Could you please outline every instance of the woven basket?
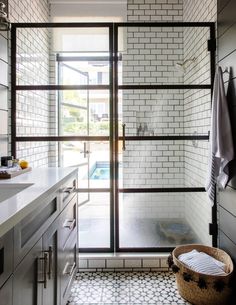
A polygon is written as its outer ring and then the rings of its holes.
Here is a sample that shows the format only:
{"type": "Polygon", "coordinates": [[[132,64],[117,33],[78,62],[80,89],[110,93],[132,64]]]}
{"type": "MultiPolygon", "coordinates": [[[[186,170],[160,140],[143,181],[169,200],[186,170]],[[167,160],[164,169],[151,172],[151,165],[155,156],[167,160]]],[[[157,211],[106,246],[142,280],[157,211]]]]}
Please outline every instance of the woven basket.
{"type": "Polygon", "coordinates": [[[172,254],[174,266],[173,264],[172,268],[175,272],[177,285],[178,290],[181,296],[189,302],[195,305],[228,305],[231,294],[231,285],[233,273],[233,264],[231,259],[229,255],[222,250],[215,248],[205,246],[196,244],[186,245],[180,246],[175,248],[172,254]],[[194,271],[185,266],[183,263],[178,260],[178,256],[181,254],[192,251],[194,249],[200,252],[204,252],[218,260],[226,264],[226,271],[227,275],[223,276],[217,276],[202,274],[194,271]]]}

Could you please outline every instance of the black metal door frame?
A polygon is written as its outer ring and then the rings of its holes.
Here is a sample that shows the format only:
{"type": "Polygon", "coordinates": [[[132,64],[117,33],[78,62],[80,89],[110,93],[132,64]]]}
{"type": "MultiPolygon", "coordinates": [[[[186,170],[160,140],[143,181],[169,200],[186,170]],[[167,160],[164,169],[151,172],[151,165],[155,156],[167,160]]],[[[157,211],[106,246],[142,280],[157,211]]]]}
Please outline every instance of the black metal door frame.
{"type": "MultiPolygon", "coordinates": [[[[209,89],[212,97],[215,69],[215,52],[216,48],[215,31],[215,24],[211,22],[172,22],[168,23],[164,22],[157,23],[153,22],[136,22],[132,23],[118,23],[114,24],[114,52],[115,56],[114,65],[114,82],[115,96],[114,100],[115,110],[115,137],[116,139],[115,156],[115,221],[116,239],[115,248],[117,252],[154,252],[169,251],[173,250],[173,247],[152,247],[142,248],[134,247],[121,248],[119,240],[119,193],[158,193],[181,192],[187,193],[188,192],[205,192],[205,188],[201,187],[165,188],[119,188],[119,174],[118,151],[118,141],[133,141],[162,140],[162,141],[169,140],[209,140],[209,135],[189,136],[124,136],[119,136],[118,127],[118,94],[119,90],[134,89],[193,89],[209,89]],[[131,27],[209,27],[210,37],[208,41],[208,50],[210,53],[210,72],[211,70],[210,84],[190,85],[169,84],[163,85],[140,85],[136,84],[128,85],[119,85],[118,80],[118,38],[119,28],[124,27],[128,28],[131,27]]],[[[212,245],[217,247],[217,216],[216,201],[212,208],[212,222],[209,226],[209,234],[212,235],[212,245]]]]}
{"type": "MultiPolygon", "coordinates": [[[[60,54],[56,55],[57,68],[58,84],[61,84],[62,71],[62,67],[65,67],[72,70],[77,73],[84,77],[86,77],[86,82],[88,86],[89,84],[89,76],[87,72],[83,72],[71,66],[64,63],[64,62],[68,62],[78,60],[76,61],[80,61],[82,60],[78,57],[79,58],[72,57],[60,56],[60,54]]],[[[87,158],[87,161],[84,162],[79,164],[75,164],[74,166],[80,167],[87,166],[87,175],[88,179],[87,183],[87,187],[89,190],[90,186],[89,171],[90,165],[89,154],[86,154],[87,148],[88,150],[90,149],[86,147],[89,142],[84,142],[84,158],[88,157],[87,158]]],[[[72,104],[66,104],[72,107],[78,107],[78,109],[82,109],[87,111],[87,136],[89,136],[89,91],[87,91],[87,103],[86,107],[76,106],[72,104]]],[[[66,105],[63,103],[61,103],[61,92],[59,92],[58,95],[58,116],[57,114],[58,122],[58,133],[61,134],[61,105],[66,105]]],[[[78,200],[79,207],[89,202],[90,198],[90,193],[87,193],[87,197],[86,199],[82,201],[78,200]]],[[[59,142],[58,145],[59,158],[58,159],[58,164],[60,167],[63,163],[61,161],[61,142],[59,142]]]]}
{"type": "MultiPolygon", "coordinates": [[[[118,135],[118,91],[124,89],[208,89],[213,91],[213,84],[215,72],[215,24],[212,22],[163,22],[157,23],[155,22],[139,23],[13,23],[11,31],[11,100],[12,104],[11,115],[11,145],[12,155],[16,156],[16,142],[39,142],[44,141],[48,142],[53,141],[57,142],[66,141],[109,141],[110,147],[110,188],[104,189],[80,189],[80,192],[110,192],[110,248],[94,248],[82,249],[83,252],[159,252],[172,250],[174,248],[119,248],[119,193],[130,193],[153,192],[157,193],[164,192],[205,192],[204,187],[190,188],[162,188],[142,189],[128,188],[119,189],[118,180],[118,140],[126,140],[133,141],[138,139],[142,141],[149,140],[209,140],[209,135],[191,136],[162,136],[122,137],[118,135]],[[121,27],[208,27],[210,31],[210,38],[208,41],[208,50],[210,54],[211,84],[204,85],[176,85],[172,84],[166,85],[118,85],[118,62],[119,58],[118,51],[118,29],[121,27]],[[109,85],[16,85],[16,56],[17,28],[63,28],[95,28],[100,27],[109,29],[109,85]],[[38,136],[34,137],[30,136],[17,136],[16,131],[16,93],[20,90],[77,90],[109,90],[110,94],[110,125],[109,136],[38,136]]],[[[209,232],[212,236],[212,245],[217,246],[217,220],[216,201],[212,209],[212,221],[209,232]]]]}

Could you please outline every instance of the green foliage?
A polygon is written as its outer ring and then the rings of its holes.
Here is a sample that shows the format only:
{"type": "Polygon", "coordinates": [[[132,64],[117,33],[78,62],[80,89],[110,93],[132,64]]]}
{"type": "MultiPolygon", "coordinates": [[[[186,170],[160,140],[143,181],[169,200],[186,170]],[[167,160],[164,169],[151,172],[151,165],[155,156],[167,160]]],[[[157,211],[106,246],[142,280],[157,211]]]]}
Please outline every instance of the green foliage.
{"type": "MultiPolygon", "coordinates": [[[[67,123],[62,125],[64,135],[87,135],[87,123],[77,121],[79,122],[73,122],[67,123]]],[[[103,135],[108,136],[109,134],[109,122],[90,122],[89,125],[89,134],[92,135],[103,135]]]]}

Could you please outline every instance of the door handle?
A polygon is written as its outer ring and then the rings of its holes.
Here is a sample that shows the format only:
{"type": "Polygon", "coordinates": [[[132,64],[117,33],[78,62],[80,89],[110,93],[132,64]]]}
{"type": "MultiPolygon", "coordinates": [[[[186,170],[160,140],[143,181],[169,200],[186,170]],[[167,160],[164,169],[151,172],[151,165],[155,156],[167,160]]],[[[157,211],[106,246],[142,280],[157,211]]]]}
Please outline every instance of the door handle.
{"type": "Polygon", "coordinates": [[[71,187],[68,187],[63,189],[62,192],[64,193],[68,193],[69,194],[75,191],[75,186],[71,187]]]}
{"type": "Polygon", "coordinates": [[[43,262],[43,280],[38,281],[38,282],[43,284],[44,285],[44,289],[48,288],[47,287],[47,271],[48,267],[47,269],[48,263],[48,252],[45,251],[43,255],[43,257],[39,258],[38,259],[38,260],[42,260],[43,262]]]}
{"type": "Polygon", "coordinates": [[[85,158],[88,156],[86,155],[90,153],[89,149],[88,151],[87,148],[86,142],[84,142],[84,146],[83,151],[79,152],[84,154],[84,158],[85,158]]]}
{"type": "Polygon", "coordinates": [[[123,141],[122,150],[125,151],[126,150],[125,139],[125,132],[126,124],[122,124],[122,129],[123,137],[123,141]]]}
{"type": "Polygon", "coordinates": [[[51,279],[52,275],[52,269],[53,261],[52,263],[53,257],[53,250],[52,246],[49,246],[49,247],[48,251],[45,251],[45,253],[48,253],[48,279],[51,279]]]}
{"type": "Polygon", "coordinates": [[[71,265],[67,262],[63,271],[63,275],[67,275],[71,276],[76,266],[76,263],[75,262],[71,265]],[[71,269],[68,268],[69,266],[70,268],[71,269]]]}

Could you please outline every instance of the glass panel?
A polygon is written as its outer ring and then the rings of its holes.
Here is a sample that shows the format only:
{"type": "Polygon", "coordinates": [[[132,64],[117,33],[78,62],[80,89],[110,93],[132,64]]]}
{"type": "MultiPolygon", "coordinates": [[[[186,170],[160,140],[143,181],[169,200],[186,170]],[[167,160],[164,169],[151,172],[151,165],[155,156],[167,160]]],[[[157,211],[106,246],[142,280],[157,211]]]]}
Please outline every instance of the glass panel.
{"type": "Polygon", "coordinates": [[[81,136],[85,135],[96,136],[109,136],[109,121],[110,117],[109,112],[109,97],[110,99],[109,91],[104,90],[78,91],[71,90],[69,91],[61,91],[60,98],[61,123],[60,134],[63,135],[77,135],[81,136]]]}
{"type": "Polygon", "coordinates": [[[86,152],[88,148],[88,143],[86,142],[76,142],[72,141],[74,142],[61,142],[60,152],[61,162],[62,166],[73,166],[84,165],[82,164],[88,163],[88,155],[86,152]]]}
{"type": "Polygon", "coordinates": [[[40,91],[16,91],[16,130],[17,136],[41,136],[58,135],[58,119],[57,95],[57,91],[40,91]]]}
{"type": "Polygon", "coordinates": [[[181,135],[207,135],[210,128],[210,120],[211,98],[210,90],[205,89],[203,90],[123,90],[119,92],[119,135],[122,136],[122,123],[126,125],[125,132],[126,136],[158,136],[181,135]]]}
{"type": "Polygon", "coordinates": [[[50,63],[55,63],[55,55],[50,56],[50,48],[51,44],[50,42],[50,38],[52,34],[52,30],[48,28],[18,28],[16,34],[16,83],[19,85],[48,85],[50,82],[50,76],[52,76],[50,69],[50,63]],[[24,41],[24,43],[20,42],[24,41]]]}
{"type": "Polygon", "coordinates": [[[61,161],[62,166],[79,166],[79,179],[78,184],[79,188],[110,188],[110,157],[109,142],[80,142],[63,142],[61,145],[61,161]]]}
{"type": "Polygon", "coordinates": [[[33,138],[31,142],[17,142],[16,145],[16,156],[14,156],[18,159],[24,159],[28,161],[30,166],[34,168],[43,167],[55,167],[59,166],[58,144],[57,142],[35,142],[34,143],[33,138]]]}
{"type": "Polygon", "coordinates": [[[71,106],[67,104],[61,104],[60,111],[61,116],[60,123],[60,135],[68,136],[69,135],[87,136],[89,132],[88,133],[89,128],[88,121],[88,110],[82,108],[71,106]]]}
{"type": "Polygon", "coordinates": [[[90,54],[79,54],[79,56],[75,56],[77,61],[72,61],[69,56],[64,56],[60,58],[66,58],[65,62],[61,61],[59,65],[61,78],[60,83],[62,85],[73,85],[77,84],[84,85],[109,85],[109,54],[107,54],[103,57],[108,59],[106,60],[102,60],[102,55],[94,53],[90,54]]]}
{"type": "Polygon", "coordinates": [[[179,141],[126,141],[126,150],[124,151],[120,150],[119,157],[119,163],[122,170],[119,171],[119,188],[147,188],[182,187],[204,187],[205,183],[205,173],[207,169],[207,158],[208,141],[179,141]],[[201,156],[201,164],[199,164],[199,156],[201,156]],[[193,145],[199,145],[196,147],[193,145]]]}
{"type": "Polygon", "coordinates": [[[17,136],[54,136],[58,135],[67,136],[109,136],[109,124],[110,117],[109,113],[110,109],[109,104],[110,96],[108,90],[93,90],[89,91],[85,90],[48,91],[47,91],[35,90],[37,91],[17,91],[16,98],[16,117],[17,136]]]}
{"type": "Polygon", "coordinates": [[[68,84],[72,85],[85,84],[81,82],[80,76],[84,74],[86,76],[86,84],[109,84],[109,29],[100,27],[88,28],[17,28],[16,50],[17,60],[16,66],[17,80],[17,85],[39,85],[58,84],[58,56],[69,57],[67,61],[61,61],[61,65],[65,74],[61,84],[68,84]],[[71,57],[77,58],[70,62],[71,57]],[[89,57],[86,62],[85,57],[89,57]],[[34,37],[38,37],[37,41],[34,37]],[[24,41],[24,44],[19,42],[24,41]]]}
{"type": "Polygon", "coordinates": [[[119,45],[118,50],[122,58],[122,72],[122,81],[118,84],[128,85],[137,84],[141,85],[154,84],[210,84],[210,53],[208,50],[207,41],[209,38],[209,28],[205,27],[193,27],[189,28],[185,27],[121,27],[119,30],[119,45]]]}
{"type": "Polygon", "coordinates": [[[200,243],[211,245],[211,237],[208,233],[209,222],[211,222],[211,206],[205,193],[136,193],[129,194],[125,193],[119,195],[119,213],[120,225],[119,229],[120,239],[120,248],[127,248],[170,247],[174,247],[181,244],[200,243]]]}
{"type": "Polygon", "coordinates": [[[119,165],[123,169],[119,171],[119,188],[147,188],[182,187],[204,187],[205,183],[205,174],[207,170],[209,141],[183,141],[179,140],[177,141],[126,141],[126,151],[119,150],[119,165]],[[201,161],[199,164],[199,157],[201,161]]]}
{"type": "Polygon", "coordinates": [[[89,166],[89,171],[90,187],[93,188],[109,188],[110,186],[110,156],[109,143],[107,142],[90,142],[89,150],[90,152],[89,159],[90,157],[89,166]]]}
{"type": "Polygon", "coordinates": [[[91,193],[89,202],[79,207],[79,248],[110,248],[110,193],[91,193]]]}

